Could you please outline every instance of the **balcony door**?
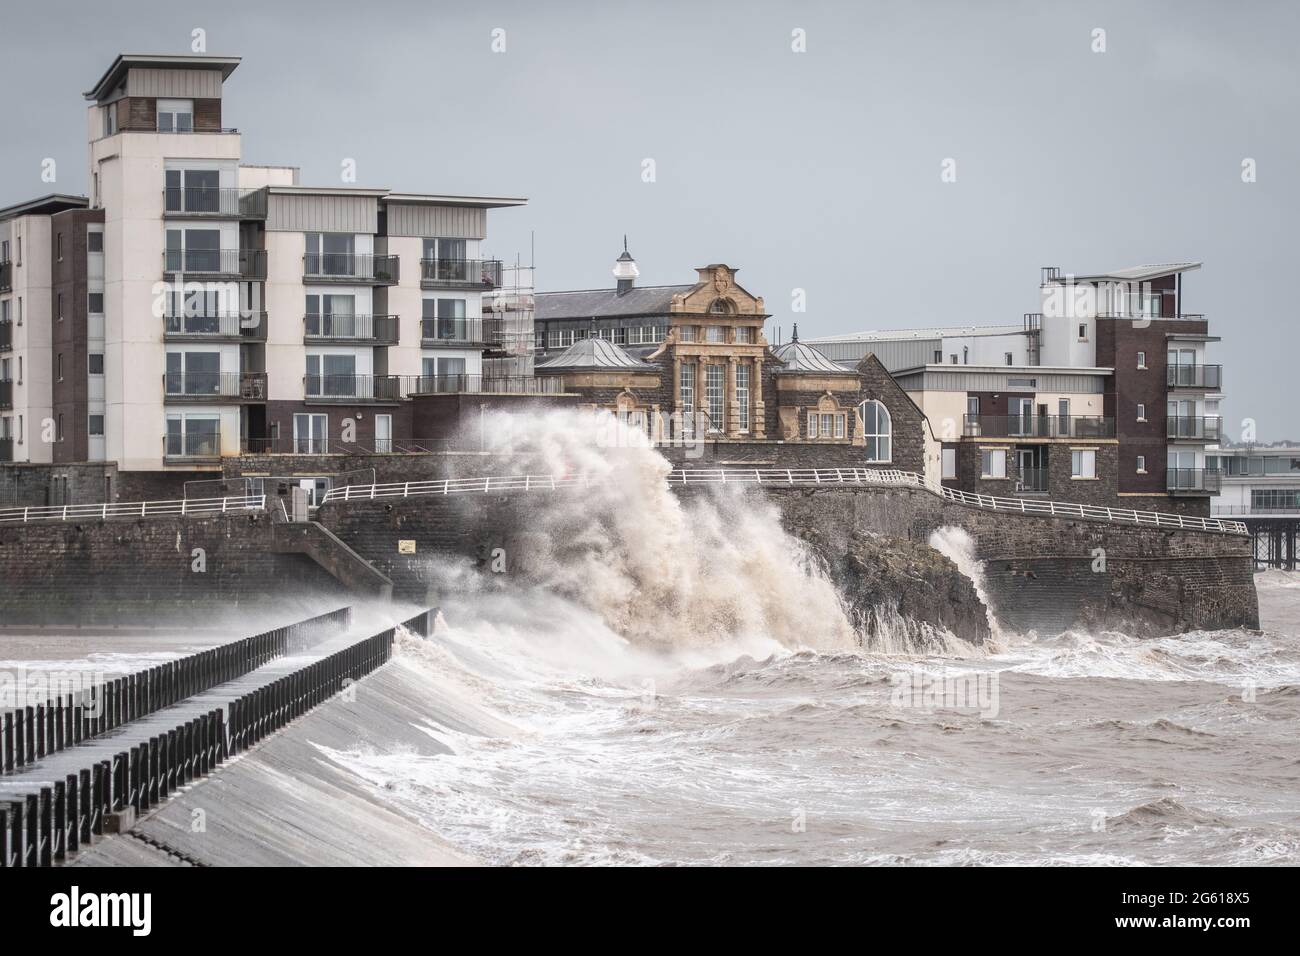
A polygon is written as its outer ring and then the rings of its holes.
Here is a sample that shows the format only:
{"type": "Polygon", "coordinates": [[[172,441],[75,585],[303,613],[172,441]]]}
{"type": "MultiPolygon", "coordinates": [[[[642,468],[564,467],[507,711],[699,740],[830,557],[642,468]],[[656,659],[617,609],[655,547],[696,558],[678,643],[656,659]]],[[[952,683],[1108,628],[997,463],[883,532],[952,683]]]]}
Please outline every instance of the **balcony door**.
{"type": "Polygon", "coordinates": [[[339,276],[352,276],[362,274],[356,269],[355,238],[354,234],[332,233],[306,233],[306,249],[305,272],[310,275],[339,276]]]}
{"type": "Polygon", "coordinates": [[[1034,402],[1032,397],[1013,397],[1008,400],[1010,434],[1019,436],[1032,434],[1034,402]]]}
{"type": "Polygon", "coordinates": [[[293,418],[294,438],[294,452],[301,454],[323,454],[327,452],[328,418],[326,414],[295,414],[293,418]]]}
{"type": "Polygon", "coordinates": [[[1174,370],[1171,383],[1176,385],[1189,386],[1195,385],[1196,349],[1168,349],[1167,362],[1169,367],[1174,370]]]}
{"type": "Polygon", "coordinates": [[[221,234],[219,229],[167,229],[166,234],[166,263],[168,271],[214,273],[222,271],[220,250],[221,234]]]}
{"type": "Polygon", "coordinates": [[[218,170],[173,170],[165,170],[165,210],[171,212],[216,213],[221,211],[218,170]]]}
{"type": "Polygon", "coordinates": [[[221,395],[220,352],[169,351],[166,356],[166,393],[174,395],[221,395]]]}

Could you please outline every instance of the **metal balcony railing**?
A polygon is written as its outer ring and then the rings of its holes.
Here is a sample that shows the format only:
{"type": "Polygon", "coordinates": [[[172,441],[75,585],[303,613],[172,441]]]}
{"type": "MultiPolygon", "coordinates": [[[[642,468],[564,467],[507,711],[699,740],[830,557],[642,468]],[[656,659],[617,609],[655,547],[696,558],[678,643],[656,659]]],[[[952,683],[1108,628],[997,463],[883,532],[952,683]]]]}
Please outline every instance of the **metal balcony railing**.
{"type": "Polygon", "coordinates": [[[230,312],[210,315],[199,315],[169,314],[164,316],[164,333],[167,338],[223,339],[266,340],[267,312],[255,312],[245,315],[239,312],[230,312]]]}
{"type": "Polygon", "coordinates": [[[471,317],[437,317],[421,319],[421,334],[422,344],[429,345],[471,343],[485,343],[489,341],[485,336],[494,331],[499,335],[500,322],[485,322],[483,318],[471,317]]]}
{"type": "Polygon", "coordinates": [[[0,380],[0,409],[8,410],[13,408],[13,380],[0,380]]]}
{"type": "Polygon", "coordinates": [[[212,459],[221,457],[221,443],[220,428],[209,431],[187,431],[182,434],[169,434],[164,437],[164,457],[169,458],[202,459],[212,459]]]}
{"type": "Polygon", "coordinates": [[[557,394],[563,391],[559,377],[536,378],[525,376],[492,376],[462,374],[456,375],[403,377],[403,394],[446,394],[469,393],[505,394],[557,394]]]}
{"type": "Polygon", "coordinates": [[[166,372],[164,376],[164,388],[167,399],[211,400],[223,398],[264,401],[267,393],[265,372],[240,373],[228,372],[166,372]]]}
{"type": "Polygon", "coordinates": [[[315,400],[351,402],[361,400],[384,401],[397,401],[402,397],[401,380],[399,376],[383,376],[340,374],[304,375],[304,387],[307,398],[315,400]]]}
{"type": "Polygon", "coordinates": [[[309,339],[360,341],[382,344],[396,344],[399,340],[399,317],[395,315],[322,314],[311,313],[304,315],[305,337],[309,339]]]}
{"type": "Polygon", "coordinates": [[[500,288],[502,279],[502,263],[498,260],[480,260],[445,258],[425,258],[421,260],[421,285],[443,287],[468,287],[486,289],[500,288]]]}
{"type": "Polygon", "coordinates": [[[1055,438],[1115,438],[1115,422],[1113,418],[1094,416],[1031,415],[1018,416],[964,415],[963,433],[964,437],[1055,438]]]}
{"type": "Polygon", "coordinates": [[[0,292],[7,292],[12,290],[12,262],[9,260],[4,260],[0,262],[0,292]]]}
{"type": "Polygon", "coordinates": [[[1213,493],[1219,491],[1221,484],[1221,472],[1213,469],[1179,468],[1168,468],[1166,474],[1167,479],[1166,486],[1168,491],[1181,491],[1213,493]]]}
{"type": "Polygon", "coordinates": [[[1222,365],[1193,365],[1179,364],[1167,366],[1167,385],[1171,388],[1189,388],[1219,390],[1222,386],[1222,365]]]}
{"type": "Polygon", "coordinates": [[[266,250],[228,249],[189,249],[185,250],[169,249],[163,253],[163,268],[165,274],[222,275],[248,279],[266,279],[266,250]]]}
{"type": "Polygon", "coordinates": [[[1033,493],[1046,492],[1048,489],[1049,473],[1046,467],[1040,468],[1022,468],[1015,482],[1015,491],[1025,493],[1033,493]]]}
{"type": "Polygon", "coordinates": [[[13,327],[12,320],[0,320],[0,351],[8,351],[12,349],[13,345],[13,327]]]}
{"type": "Polygon", "coordinates": [[[1167,438],[1171,440],[1185,440],[1215,442],[1220,440],[1222,418],[1215,416],[1200,417],[1196,416],[1172,416],[1167,419],[1167,438]]]}
{"type": "Polygon", "coordinates": [[[186,217],[235,218],[261,219],[267,216],[267,192],[264,188],[255,190],[218,187],[174,187],[164,189],[164,213],[171,218],[186,217]]]}
{"type": "Polygon", "coordinates": [[[369,254],[343,253],[306,253],[303,260],[304,279],[314,281],[353,281],[371,284],[396,284],[399,280],[399,257],[395,255],[378,256],[369,254]]]}

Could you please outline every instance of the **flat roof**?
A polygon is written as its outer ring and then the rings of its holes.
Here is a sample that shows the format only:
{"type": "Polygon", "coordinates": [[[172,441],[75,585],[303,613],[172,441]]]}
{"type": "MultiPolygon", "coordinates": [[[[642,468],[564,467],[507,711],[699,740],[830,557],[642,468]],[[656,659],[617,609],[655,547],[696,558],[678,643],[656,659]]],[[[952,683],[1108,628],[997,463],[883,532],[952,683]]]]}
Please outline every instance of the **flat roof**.
{"type": "Polygon", "coordinates": [[[903,329],[895,330],[880,330],[819,337],[801,340],[813,345],[820,344],[908,340],[943,338],[947,336],[958,337],[968,337],[991,336],[1023,333],[1025,330],[1022,324],[1012,325],[978,326],[903,329]]]}
{"type": "MultiPolygon", "coordinates": [[[[270,193],[292,195],[327,195],[375,198],[386,203],[487,208],[498,208],[524,205],[529,200],[522,198],[503,198],[433,194],[395,193],[385,187],[286,185],[271,185],[266,187],[270,193]]],[[[293,167],[267,167],[272,168],[297,168],[293,167]]]]}
{"type": "Polygon", "coordinates": [[[1092,274],[1065,274],[1045,284],[1062,284],[1067,281],[1142,281],[1200,269],[1203,263],[1198,262],[1183,262],[1148,264],[1121,268],[1107,272],[1092,274]]]}
{"type": "Polygon", "coordinates": [[[241,57],[191,54],[180,55],[164,54],[119,54],[100,79],[83,96],[89,100],[101,99],[121,82],[128,70],[133,67],[153,67],[167,69],[201,69],[206,70],[221,69],[223,83],[241,62],[241,57]]]}
{"type": "Polygon", "coordinates": [[[6,220],[29,214],[52,214],[75,208],[88,208],[89,202],[88,197],[63,194],[49,194],[49,195],[0,209],[0,220],[6,220]]]}
{"type": "Polygon", "coordinates": [[[1039,373],[1088,375],[1095,376],[1108,376],[1113,374],[1113,368],[1087,367],[1032,366],[986,365],[926,363],[928,364],[898,370],[891,372],[894,377],[928,371],[948,371],[988,373],[993,372],[1005,374],[1030,375],[1039,373]]]}

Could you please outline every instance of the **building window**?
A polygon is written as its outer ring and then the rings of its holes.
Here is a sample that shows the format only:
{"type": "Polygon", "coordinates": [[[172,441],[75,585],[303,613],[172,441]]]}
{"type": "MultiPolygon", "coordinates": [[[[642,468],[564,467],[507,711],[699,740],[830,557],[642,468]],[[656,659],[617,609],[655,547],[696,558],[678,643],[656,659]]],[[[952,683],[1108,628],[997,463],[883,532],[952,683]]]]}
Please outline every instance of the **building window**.
{"type": "Polygon", "coordinates": [[[88,373],[92,375],[100,375],[104,374],[104,353],[88,353],[88,373]]]}
{"type": "Polygon", "coordinates": [[[220,353],[215,351],[168,351],[166,356],[165,393],[171,395],[223,395],[220,367],[220,353]]]}
{"type": "Polygon", "coordinates": [[[689,433],[693,423],[692,419],[695,409],[696,367],[694,363],[683,362],[680,367],[679,402],[684,430],[689,433]]]}
{"type": "Polygon", "coordinates": [[[1146,473],[1146,461],[1145,456],[1139,454],[1136,458],[1136,469],[1137,473],[1146,473]]]}
{"type": "Polygon", "coordinates": [[[306,252],[304,262],[304,270],[306,275],[340,276],[351,276],[359,274],[355,251],[355,235],[347,233],[305,233],[306,252]]]}
{"type": "Polygon", "coordinates": [[[942,364],[942,350],[935,350],[933,353],[933,364],[942,364]]]}
{"type": "Polygon", "coordinates": [[[380,453],[391,453],[393,449],[392,424],[392,414],[377,414],[374,419],[375,423],[375,452],[380,453]]]}
{"type": "Polygon", "coordinates": [[[1144,369],[1147,367],[1146,362],[1146,351],[1137,351],[1136,367],[1139,369],[1144,369]]]}
{"type": "Polygon", "coordinates": [[[554,349],[559,348],[566,348],[574,344],[575,340],[575,330],[569,329],[550,329],[547,334],[548,348],[554,349]]]}
{"type": "Polygon", "coordinates": [[[1137,414],[1136,416],[1138,421],[1146,421],[1146,407],[1144,403],[1137,403],[1137,414]]]}
{"type": "Polygon", "coordinates": [[[706,392],[705,396],[709,418],[708,431],[713,432],[719,432],[723,430],[724,424],[724,367],[720,365],[705,365],[706,380],[705,384],[706,392]]]}
{"type": "Polygon", "coordinates": [[[1005,360],[1005,364],[1009,366],[1013,365],[1013,353],[1011,352],[1004,353],[1005,360]]]}
{"type": "Polygon", "coordinates": [[[981,479],[1002,479],[1006,477],[1006,451],[1002,449],[981,449],[981,479]]]}
{"type": "Polygon", "coordinates": [[[950,364],[954,365],[958,364],[958,358],[955,352],[950,355],[950,364]]]}
{"type": "Polygon", "coordinates": [[[311,396],[344,397],[372,397],[368,392],[368,381],[362,382],[356,374],[356,356],[351,354],[307,354],[306,359],[306,395],[311,396]]]}
{"type": "Polygon", "coordinates": [[[746,344],[754,344],[756,341],[756,328],[752,326],[740,326],[735,329],[735,339],[737,343],[746,344]]]}
{"type": "Polygon", "coordinates": [[[56,233],[55,239],[56,255],[56,261],[63,261],[63,234],[61,231],[56,233]]]}
{"type": "Polygon", "coordinates": [[[63,381],[64,377],[63,360],[63,353],[58,353],[56,359],[56,377],[58,381],[63,381]]]}
{"type": "Polygon", "coordinates": [[[980,398],[977,396],[968,396],[966,400],[967,404],[967,415],[975,417],[979,416],[980,412],[980,398]]]}
{"type": "Polygon", "coordinates": [[[174,100],[158,99],[157,104],[157,131],[161,133],[187,133],[193,131],[193,100],[174,100]]]}
{"type": "Polygon", "coordinates": [[[169,415],[167,419],[167,430],[165,454],[170,457],[217,457],[221,454],[220,437],[220,417],[210,415],[169,415]]]}
{"type": "Polygon", "coordinates": [[[88,293],[88,312],[93,315],[102,315],[104,311],[104,293],[88,293]]]}
{"type": "Polygon", "coordinates": [[[328,446],[328,416],[324,414],[295,414],[293,418],[294,442],[294,452],[301,454],[325,454],[328,446]]]}
{"type": "Polygon", "coordinates": [[[56,312],[58,321],[62,322],[64,319],[64,297],[63,293],[59,293],[56,298],[56,312]]]}
{"type": "Polygon", "coordinates": [[[735,371],[737,412],[737,431],[748,432],[750,425],[750,416],[749,407],[751,366],[738,364],[735,371]]]}
{"type": "Polygon", "coordinates": [[[697,341],[698,327],[689,325],[679,327],[679,340],[682,342],[692,342],[697,341]]]}
{"type": "Polygon", "coordinates": [[[103,135],[106,137],[115,135],[117,131],[116,103],[103,107],[103,135]]]}
{"type": "Polygon", "coordinates": [[[88,435],[95,437],[102,437],[104,434],[104,416],[101,414],[92,414],[88,416],[88,435]]]}
{"type": "Polygon", "coordinates": [[[95,230],[94,231],[89,231],[87,235],[87,251],[90,253],[103,253],[103,232],[95,230]]]}
{"type": "Polygon", "coordinates": [[[1078,327],[1078,340],[1085,343],[1088,339],[1088,327],[1086,323],[1081,323],[1078,327]]]}
{"type": "Polygon", "coordinates": [[[56,442],[64,442],[64,416],[62,412],[57,415],[56,426],[56,442]]]}
{"type": "Polygon", "coordinates": [[[1071,460],[1072,478],[1081,479],[1092,479],[1096,477],[1095,470],[1095,463],[1096,451],[1091,449],[1074,449],[1072,453],[1071,460]]]}
{"type": "Polygon", "coordinates": [[[956,461],[957,453],[957,449],[944,447],[941,451],[941,475],[942,479],[955,479],[957,476],[957,465],[956,461]]]}
{"type": "Polygon", "coordinates": [[[711,325],[706,327],[706,341],[712,343],[722,343],[726,341],[725,330],[724,326],[711,325]]]}
{"type": "Polygon", "coordinates": [[[892,462],[892,421],[888,409],[879,401],[867,400],[858,406],[864,425],[863,434],[867,462],[884,463],[892,462]]]}

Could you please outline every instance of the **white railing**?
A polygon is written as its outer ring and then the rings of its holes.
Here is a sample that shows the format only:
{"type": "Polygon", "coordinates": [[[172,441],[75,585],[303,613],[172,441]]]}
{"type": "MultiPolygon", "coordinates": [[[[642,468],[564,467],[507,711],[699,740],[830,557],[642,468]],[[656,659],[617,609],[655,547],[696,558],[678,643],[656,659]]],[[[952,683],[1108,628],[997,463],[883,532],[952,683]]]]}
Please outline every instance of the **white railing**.
{"type": "MultiPolygon", "coordinates": [[[[1149,512],[1027,498],[1010,498],[970,493],[932,484],[918,473],[899,470],[858,468],[848,469],[764,469],[722,468],[694,470],[674,470],[665,476],[669,485],[733,485],[808,486],[861,485],[915,487],[962,505],[992,511],[1102,521],[1163,528],[1172,528],[1244,535],[1248,533],[1243,522],[1159,512],[1149,512]]],[[[518,475],[348,486],[329,490],[321,504],[378,499],[441,495],[542,491],[590,487],[601,483],[583,476],[518,475]]]]}
{"type": "Polygon", "coordinates": [[[15,508],[0,510],[0,523],[23,523],[33,521],[61,521],[81,519],[85,520],[115,518],[204,515],[232,512],[256,511],[265,510],[265,495],[199,499],[187,499],[15,508]]]}

